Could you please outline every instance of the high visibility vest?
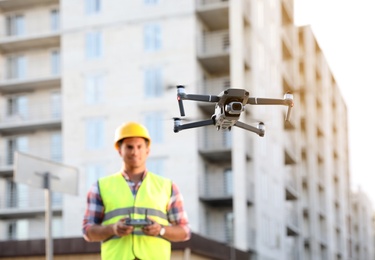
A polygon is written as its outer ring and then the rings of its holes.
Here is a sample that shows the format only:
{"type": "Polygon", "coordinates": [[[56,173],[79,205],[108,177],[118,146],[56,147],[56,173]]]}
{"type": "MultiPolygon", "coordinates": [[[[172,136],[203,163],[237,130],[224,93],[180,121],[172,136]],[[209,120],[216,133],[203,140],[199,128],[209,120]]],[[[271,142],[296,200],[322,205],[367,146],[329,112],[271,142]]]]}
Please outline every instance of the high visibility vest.
{"type": "MultiPolygon", "coordinates": [[[[99,186],[100,192],[105,208],[105,213],[102,225],[107,225],[115,223],[120,219],[126,217],[130,217],[136,219],[144,219],[146,215],[155,221],[164,226],[168,225],[167,214],[167,208],[172,192],[172,181],[152,173],[148,172],[137,193],[135,198],[121,172],[120,172],[113,175],[107,176],[99,179],[99,186]]],[[[103,260],[128,260],[137,258],[144,260],[169,260],[171,253],[171,242],[158,236],[148,236],[143,233],[140,228],[135,228],[131,235],[120,237],[114,236],[101,243],[101,255],[103,260]]]]}

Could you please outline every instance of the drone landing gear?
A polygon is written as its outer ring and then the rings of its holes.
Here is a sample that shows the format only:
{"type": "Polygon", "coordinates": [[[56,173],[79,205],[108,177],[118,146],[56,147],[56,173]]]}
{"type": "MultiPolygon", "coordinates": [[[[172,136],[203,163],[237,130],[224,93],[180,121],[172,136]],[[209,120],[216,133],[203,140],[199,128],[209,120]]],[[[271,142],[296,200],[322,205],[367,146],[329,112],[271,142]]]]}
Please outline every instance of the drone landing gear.
{"type": "Polygon", "coordinates": [[[237,121],[234,125],[240,128],[253,132],[257,134],[261,137],[264,137],[265,131],[265,127],[263,122],[258,123],[258,127],[255,127],[244,123],[239,121],[237,121]]]}
{"type": "MultiPolygon", "coordinates": [[[[210,119],[184,124],[181,123],[182,120],[179,118],[174,118],[174,132],[176,133],[182,130],[199,127],[211,125],[215,125],[216,123],[215,116],[211,116],[213,117],[210,119]]],[[[263,122],[258,123],[257,127],[252,126],[239,121],[237,121],[234,125],[240,128],[253,132],[257,134],[261,137],[263,137],[265,133],[265,126],[263,122]]],[[[216,127],[218,131],[220,130],[220,126],[216,127]]],[[[232,127],[228,127],[228,130],[231,131],[232,127]]]]}

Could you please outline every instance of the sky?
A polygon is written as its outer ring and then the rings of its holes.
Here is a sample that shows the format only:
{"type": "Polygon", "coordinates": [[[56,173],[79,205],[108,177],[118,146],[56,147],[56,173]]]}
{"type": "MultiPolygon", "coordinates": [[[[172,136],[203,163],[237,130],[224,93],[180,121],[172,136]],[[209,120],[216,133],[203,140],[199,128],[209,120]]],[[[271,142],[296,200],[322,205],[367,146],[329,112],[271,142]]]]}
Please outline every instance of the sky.
{"type": "Polygon", "coordinates": [[[350,167],[352,188],[356,190],[360,189],[366,193],[375,208],[375,150],[375,115],[372,114],[375,110],[375,0],[295,0],[295,21],[297,25],[310,25],[327,61],[347,105],[348,113],[350,167]]]}

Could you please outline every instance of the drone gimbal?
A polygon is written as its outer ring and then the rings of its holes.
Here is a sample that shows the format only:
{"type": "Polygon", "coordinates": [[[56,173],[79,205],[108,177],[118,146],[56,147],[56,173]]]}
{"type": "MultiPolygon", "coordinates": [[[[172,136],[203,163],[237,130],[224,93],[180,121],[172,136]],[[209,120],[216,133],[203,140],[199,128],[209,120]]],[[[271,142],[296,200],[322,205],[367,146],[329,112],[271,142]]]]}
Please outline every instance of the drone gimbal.
{"type": "Polygon", "coordinates": [[[185,94],[185,86],[178,85],[177,88],[177,97],[180,113],[181,116],[185,116],[184,106],[183,105],[183,100],[199,101],[216,103],[215,112],[210,119],[183,124],[181,122],[181,118],[174,118],[174,132],[178,132],[182,130],[210,125],[215,125],[218,130],[231,130],[232,125],[255,133],[262,137],[265,135],[265,126],[261,121],[257,127],[252,126],[239,121],[238,121],[241,114],[244,110],[245,105],[249,104],[252,105],[281,105],[288,106],[287,114],[285,120],[289,122],[291,109],[294,105],[293,100],[293,95],[289,93],[285,94],[283,99],[263,98],[249,97],[249,92],[243,89],[239,89],[229,88],[223,91],[218,95],[185,94]]]}

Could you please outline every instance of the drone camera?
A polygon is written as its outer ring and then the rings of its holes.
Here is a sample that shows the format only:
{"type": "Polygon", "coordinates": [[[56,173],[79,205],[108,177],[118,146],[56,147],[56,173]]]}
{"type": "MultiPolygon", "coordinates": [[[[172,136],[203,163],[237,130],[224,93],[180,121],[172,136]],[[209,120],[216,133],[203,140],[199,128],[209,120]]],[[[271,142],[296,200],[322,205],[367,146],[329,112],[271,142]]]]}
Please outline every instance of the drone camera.
{"type": "Polygon", "coordinates": [[[237,115],[241,113],[244,109],[243,104],[240,102],[232,102],[228,104],[225,107],[225,111],[229,113],[229,114],[233,114],[237,115]]]}

